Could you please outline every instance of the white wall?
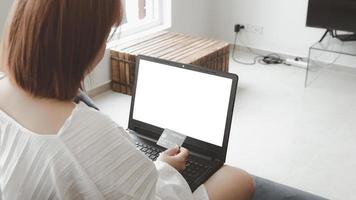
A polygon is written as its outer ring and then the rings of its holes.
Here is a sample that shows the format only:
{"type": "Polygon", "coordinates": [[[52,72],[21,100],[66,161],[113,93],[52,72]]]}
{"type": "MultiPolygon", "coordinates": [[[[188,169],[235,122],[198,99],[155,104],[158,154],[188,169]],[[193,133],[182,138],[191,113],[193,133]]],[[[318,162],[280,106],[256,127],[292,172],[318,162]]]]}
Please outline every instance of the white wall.
{"type": "Polygon", "coordinates": [[[4,29],[5,22],[7,18],[8,13],[10,9],[11,5],[13,1],[9,0],[1,0],[0,3],[0,38],[2,35],[2,33],[4,29]]]}
{"type": "Polygon", "coordinates": [[[319,39],[324,31],[320,29],[308,28],[305,26],[308,0],[221,0],[217,1],[211,0],[173,0],[173,21],[171,30],[194,35],[207,36],[233,43],[234,37],[233,26],[238,23],[262,26],[264,30],[262,35],[251,33],[245,31],[241,32],[240,37],[244,44],[253,48],[306,57],[307,53],[308,47],[319,39]]]}
{"type": "Polygon", "coordinates": [[[110,54],[110,50],[106,50],[106,51],[102,60],[101,61],[89,75],[85,80],[85,89],[88,91],[92,90],[109,83],[111,82],[111,67],[110,54]]]}
{"type": "Polygon", "coordinates": [[[172,0],[172,27],[170,31],[188,34],[195,36],[200,36],[211,37],[212,30],[211,32],[212,24],[209,22],[212,20],[211,13],[212,8],[214,0],[172,0]]]}
{"type": "Polygon", "coordinates": [[[323,30],[319,29],[309,28],[305,26],[307,13],[308,0],[247,0],[222,0],[214,2],[214,9],[213,13],[217,14],[213,17],[215,26],[212,33],[214,37],[226,40],[232,43],[234,35],[233,30],[233,26],[238,23],[262,26],[264,30],[262,35],[245,32],[247,31],[241,32],[241,40],[248,46],[258,49],[306,57],[309,46],[319,40],[323,33],[323,30]]]}

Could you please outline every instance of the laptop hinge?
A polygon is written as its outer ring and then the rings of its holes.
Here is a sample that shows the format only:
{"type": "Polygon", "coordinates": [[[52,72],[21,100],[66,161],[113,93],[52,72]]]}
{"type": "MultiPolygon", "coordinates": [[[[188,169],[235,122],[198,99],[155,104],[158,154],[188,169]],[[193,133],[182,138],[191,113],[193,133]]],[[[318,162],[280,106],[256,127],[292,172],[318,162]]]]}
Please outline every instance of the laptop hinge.
{"type": "MultiPolygon", "coordinates": [[[[202,158],[206,160],[211,160],[213,161],[218,160],[218,159],[211,156],[208,156],[201,153],[197,152],[193,150],[189,150],[190,152],[188,153],[194,156],[202,158]]],[[[130,134],[136,135],[136,136],[149,141],[156,143],[158,141],[156,140],[155,140],[149,137],[143,135],[135,131],[129,129],[125,130],[130,134]]]]}
{"type": "Polygon", "coordinates": [[[157,142],[157,140],[151,137],[149,137],[139,133],[139,132],[133,130],[127,129],[125,130],[130,134],[135,135],[146,140],[148,140],[155,143],[157,142]]]}
{"type": "Polygon", "coordinates": [[[205,160],[211,160],[211,161],[215,160],[215,158],[201,154],[197,153],[193,151],[190,151],[189,154],[194,156],[199,157],[205,160]]]}

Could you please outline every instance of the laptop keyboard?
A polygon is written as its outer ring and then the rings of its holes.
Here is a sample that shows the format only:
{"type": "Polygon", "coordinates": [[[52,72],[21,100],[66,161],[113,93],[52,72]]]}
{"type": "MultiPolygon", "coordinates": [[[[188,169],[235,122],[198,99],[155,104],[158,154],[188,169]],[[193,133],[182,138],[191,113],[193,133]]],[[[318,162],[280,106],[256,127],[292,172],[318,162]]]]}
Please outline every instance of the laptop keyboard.
{"type": "MultiPolygon", "coordinates": [[[[188,182],[193,181],[199,176],[203,173],[209,168],[208,165],[205,165],[201,163],[191,160],[191,157],[189,157],[186,164],[186,169],[181,173],[185,178],[188,182]]],[[[160,149],[150,145],[145,144],[138,142],[135,143],[138,150],[142,151],[145,155],[151,159],[151,160],[156,161],[158,157],[160,152],[162,152],[160,149]]]]}
{"type": "Polygon", "coordinates": [[[208,168],[208,166],[188,159],[187,163],[186,164],[186,168],[182,173],[183,176],[188,180],[194,180],[199,176],[205,172],[208,168]]]}
{"type": "Polygon", "coordinates": [[[152,160],[155,161],[156,161],[158,157],[160,152],[161,152],[161,150],[157,148],[150,145],[145,144],[137,142],[134,144],[136,144],[136,148],[141,151],[148,157],[152,160]]]}

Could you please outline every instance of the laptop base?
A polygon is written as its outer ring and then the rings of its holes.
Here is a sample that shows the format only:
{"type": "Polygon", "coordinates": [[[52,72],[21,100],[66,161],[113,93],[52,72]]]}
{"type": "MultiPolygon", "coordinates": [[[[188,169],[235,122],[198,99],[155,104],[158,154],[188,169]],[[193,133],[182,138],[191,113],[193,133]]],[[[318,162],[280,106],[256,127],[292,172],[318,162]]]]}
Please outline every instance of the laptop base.
{"type": "MultiPolygon", "coordinates": [[[[202,184],[206,181],[217,171],[224,165],[220,162],[206,159],[198,155],[191,151],[188,160],[186,164],[186,169],[182,172],[180,172],[189,185],[192,192],[193,192],[202,184]]],[[[136,145],[137,149],[144,153],[145,155],[153,161],[156,161],[160,153],[164,151],[165,149],[159,146],[153,141],[139,136],[131,133],[130,135],[133,139],[136,145]]]]}

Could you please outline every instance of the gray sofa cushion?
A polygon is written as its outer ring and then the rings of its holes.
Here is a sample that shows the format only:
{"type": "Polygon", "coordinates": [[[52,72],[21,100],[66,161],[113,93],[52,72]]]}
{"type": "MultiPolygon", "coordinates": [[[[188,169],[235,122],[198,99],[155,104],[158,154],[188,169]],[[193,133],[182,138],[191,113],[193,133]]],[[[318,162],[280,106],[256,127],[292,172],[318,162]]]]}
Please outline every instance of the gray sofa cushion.
{"type": "Polygon", "coordinates": [[[255,192],[253,198],[253,200],[325,200],[325,198],[320,197],[300,190],[296,189],[280,184],[271,181],[255,176],[253,176],[253,177],[255,184],[255,192]]]}

